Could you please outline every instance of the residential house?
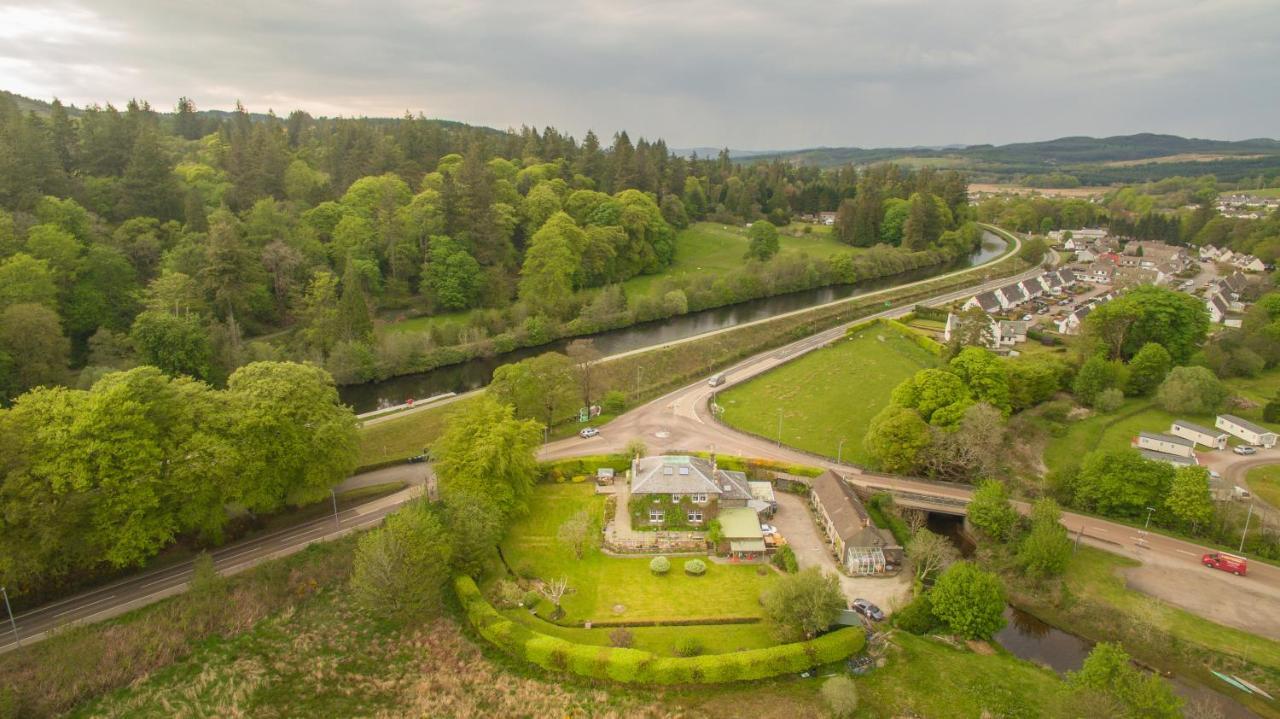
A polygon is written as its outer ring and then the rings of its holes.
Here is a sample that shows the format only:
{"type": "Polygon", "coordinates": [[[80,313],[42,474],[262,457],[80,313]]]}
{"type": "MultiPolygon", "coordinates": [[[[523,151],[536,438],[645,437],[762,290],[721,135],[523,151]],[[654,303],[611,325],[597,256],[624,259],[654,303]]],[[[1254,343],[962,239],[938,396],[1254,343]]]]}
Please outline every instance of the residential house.
{"type": "Polygon", "coordinates": [[[1149,267],[1155,267],[1162,264],[1171,263],[1177,266],[1179,272],[1190,264],[1191,259],[1186,248],[1167,244],[1163,242],[1145,241],[1137,241],[1128,243],[1125,248],[1125,255],[1130,259],[1137,258],[1138,266],[1149,267]]]}
{"type": "Polygon", "coordinates": [[[1223,323],[1226,320],[1229,309],[1229,304],[1219,292],[1213,292],[1206,301],[1207,308],[1210,316],[1211,322],[1217,324],[1223,323]]]}
{"type": "Polygon", "coordinates": [[[826,226],[833,226],[835,223],[837,212],[818,212],[818,218],[820,223],[826,226]]]}
{"type": "Polygon", "coordinates": [[[1227,264],[1233,263],[1236,258],[1235,253],[1229,249],[1224,248],[1218,255],[1216,259],[1217,262],[1227,264]]]}
{"type": "Polygon", "coordinates": [[[883,573],[900,564],[901,549],[872,525],[869,515],[853,491],[839,475],[829,470],[814,479],[811,483],[810,502],[819,525],[827,538],[842,570],[850,574],[862,575],[883,573]]]}
{"type": "Polygon", "coordinates": [[[1044,288],[1037,278],[1022,281],[1019,285],[1025,295],[1026,299],[1031,300],[1039,296],[1044,292],[1044,288]]]}
{"type": "Polygon", "coordinates": [[[1111,284],[1113,280],[1115,271],[1117,266],[1115,262],[1109,260],[1101,257],[1099,260],[1088,265],[1084,269],[1081,279],[1098,284],[1111,284]]]}
{"type": "Polygon", "coordinates": [[[1209,244],[1199,248],[1199,258],[1203,261],[1211,261],[1216,260],[1219,256],[1221,251],[1216,246],[1209,244]]]}
{"type": "Polygon", "coordinates": [[[1052,293],[1056,293],[1062,288],[1062,282],[1057,272],[1048,272],[1040,275],[1037,279],[1045,292],[1052,293]]]}
{"type": "Polygon", "coordinates": [[[1018,320],[1014,321],[1000,320],[997,324],[994,339],[995,348],[1008,347],[1027,341],[1027,334],[1028,322],[1018,320]]]}
{"type": "Polygon", "coordinates": [[[1020,304],[1026,300],[1026,296],[1018,284],[1014,283],[994,291],[1001,300],[1001,304],[1004,309],[1010,309],[1020,304]]]}
{"type": "Polygon", "coordinates": [[[728,544],[731,556],[741,559],[757,559],[766,552],[764,537],[757,514],[748,507],[734,507],[721,510],[717,516],[724,539],[728,544]]]}
{"type": "Polygon", "coordinates": [[[746,476],[743,472],[720,470],[713,459],[709,460],[688,456],[657,456],[633,460],[630,481],[630,507],[634,521],[654,526],[701,526],[726,509],[738,507],[747,508],[752,496],[746,476]],[[671,516],[678,511],[682,516],[671,516]]]}
{"type": "Polygon", "coordinates": [[[1234,415],[1224,414],[1217,417],[1215,426],[1239,438],[1252,445],[1261,446],[1265,448],[1271,448],[1275,446],[1277,441],[1277,433],[1266,428],[1234,415]]]}
{"type": "Polygon", "coordinates": [[[1138,448],[1182,457],[1195,458],[1195,442],[1185,438],[1169,434],[1145,432],[1140,432],[1134,443],[1138,448]]]}
{"type": "Polygon", "coordinates": [[[1087,247],[1076,252],[1075,260],[1081,263],[1091,263],[1096,261],[1100,256],[1098,253],[1087,247]]]}
{"type": "Polygon", "coordinates": [[[1236,265],[1245,271],[1254,272],[1264,272],[1267,266],[1258,258],[1251,255],[1247,255],[1237,259],[1236,265]]]}
{"type": "Polygon", "coordinates": [[[976,295],[968,300],[963,306],[963,309],[969,309],[973,307],[980,307],[984,312],[991,313],[997,312],[1003,308],[1003,304],[1001,299],[993,290],[976,295]]]}
{"type": "Polygon", "coordinates": [[[1162,273],[1154,268],[1138,266],[1121,266],[1114,269],[1111,282],[1114,286],[1126,288],[1142,285],[1152,285],[1159,284],[1162,278],[1162,273]]]}
{"type": "Polygon", "coordinates": [[[1224,432],[1182,420],[1176,420],[1171,425],[1169,434],[1191,441],[1196,444],[1213,449],[1225,449],[1229,436],[1224,432]]]}

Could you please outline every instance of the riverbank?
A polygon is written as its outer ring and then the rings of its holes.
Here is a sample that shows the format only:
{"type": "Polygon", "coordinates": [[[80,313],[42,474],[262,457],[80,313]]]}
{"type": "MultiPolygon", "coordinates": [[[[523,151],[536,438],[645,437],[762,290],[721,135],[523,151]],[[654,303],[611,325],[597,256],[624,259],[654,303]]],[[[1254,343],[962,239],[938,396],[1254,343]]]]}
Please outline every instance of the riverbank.
{"type": "MultiPolygon", "coordinates": [[[[1000,266],[1015,256],[1022,244],[1016,236],[991,226],[983,226],[986,231],[981,263],[939,275],[932,269],[922,277],[912,278],[921,271],[903,273],[854,285],[834,285],[683,314],[656,321],[639,323],[590,335],[598,351],[607,358],[617,358],[712,335],[870,297],[890,299],[886,295],[929,283],[980,274],[983,280],[1002,274],[1013,274],[1000,266]]],[[[409,397],[426,397],[451,392],[462,394],[487,385],[496,367],[549,351],[563,351],[568,341],[559,340],[513,350],[460,358],[449,364],[421,373],[406,375],[383,381],[344,385],[339,388],[343,401],[363,412],[402,402],[409,397]]]]}

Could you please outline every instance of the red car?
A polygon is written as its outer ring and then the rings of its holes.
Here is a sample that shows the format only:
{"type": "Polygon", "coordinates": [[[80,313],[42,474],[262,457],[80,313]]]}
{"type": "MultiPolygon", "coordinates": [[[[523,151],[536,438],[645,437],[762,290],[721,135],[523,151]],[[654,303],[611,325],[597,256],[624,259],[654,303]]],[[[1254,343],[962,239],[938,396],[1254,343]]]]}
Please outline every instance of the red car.
{"type": "Polygon", "coordinates": [[[1244,576],[1247,572],[1247,562],[1244,558],[1219,552],[1202,555],[1202,563],[1207,567],[1214,568],[1233,573],[1238,576],[1244,576]]]}

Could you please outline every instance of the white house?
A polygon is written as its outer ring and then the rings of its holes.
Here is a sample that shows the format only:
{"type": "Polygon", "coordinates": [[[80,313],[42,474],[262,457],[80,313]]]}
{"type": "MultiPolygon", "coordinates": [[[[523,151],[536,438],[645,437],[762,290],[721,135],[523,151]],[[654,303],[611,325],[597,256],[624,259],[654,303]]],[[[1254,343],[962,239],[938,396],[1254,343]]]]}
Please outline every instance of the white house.
{"type": "Polygon", "coordinates": [[[1234,261],[1235,257],[1235,253],[1228,249],[1223,249],[1216,258],[1217,261],[1223,263],[1230,263],[1234,261]]]}
{"type": "Polygon", "coordinates": [[[997,347],[1007,347],[1027,340],[1027,327],[1028,323],[1024,321],[1014,321],[1002,320],[997,323],[995,337],[995,343],[997,347]]]}
{"type": "Polygon", "coordinates": [[[1195,457],[1187,457],[1180,455],[1171,454],[1148,449],[1138,448],[1138,452],[1146,459],[1153,461],[1159,461],[1168,463],[1176,467],[1196,466],[1199,463],[1195,457]]]}
{"type": "Polygon", "coordinates": [[[1256,272],[1265,272],[1266,266],[1259,258],[1252,256],[1247,256],[1238,258],[1236,265],[1245,271],[1256,272]]]}
{"type": "Polygon", "coordinates": [[[1090,263],[1096,261],[1100,255],[1088,248],[1080,249],[1076,254],[1076,260],[1083,263],[1090,263]]]}
{"type": "Polygon", "coordinates": [[[1195,454],[1195,441],[1168,434],[1144,432],[1140,432],[1135,442],[1138,448],[1182,457],[1193,458],[1195,454]]]}
{"type": "Polygon", "coordinates": [[[1224,432],[1181,420],[1176,420],[1171,425],[1169,433],[1174,436],[1189,440],[1197,444],[1215,449],[1225,449],[1229,436],[1224,432]]]}
{"type": "Polygon", "coordinates": [[[1217,417],[1215,426],[1253,445],[1261,446],[1265,448],[1271,448],[1275,446],[1277,441],[1277,433],[1234,415],[1222,414],[1217,417]]]}
{"type": "Polygon", "coordinates": [[[963,306],[963,309],[969,309],[975,307],[981,308],[984,312],[991,313],[997,312],[1003,308],[1003,302],[994,290],[976,295],[968,300],[963,306]]]}
{"type": "Polygon", "coordinates": [[[1201,247],[1199,250],[1199,256],[1201,260],[1216,260],[1221,251],[1215,246],[1210,244],[1201,247]]]}
{"type": "Polygon", "coordinates": [[[1021,281],[1020,286],[1027,299],[1034,299],[1043,293],[1044,289],[1039,280],[1035,278],[1021,281]]]}
{"type": "Polygon", "coordinates": [[[1206,301],[1209,314],[1212,323],[1218,324],[1223,323],[1227,316],[1229,308],[1229,303],[1223,298],[1221,294],[1214,292],[1206,301]]]}
{"type": "Polygon", "coordinates": [[[1019,284],[1015,283],[1001,288],[995,291],[998,297],[1000,297],[1002,305],[1005,309],[1010,309],[1020,304],[1026,300],[1026,296],[1019,284]]]}

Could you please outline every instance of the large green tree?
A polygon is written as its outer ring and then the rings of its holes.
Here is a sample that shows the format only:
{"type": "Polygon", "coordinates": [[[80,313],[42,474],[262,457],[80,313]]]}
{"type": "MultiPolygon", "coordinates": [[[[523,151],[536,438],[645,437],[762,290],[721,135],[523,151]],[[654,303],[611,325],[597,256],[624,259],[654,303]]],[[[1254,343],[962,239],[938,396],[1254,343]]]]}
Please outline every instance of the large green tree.
{"type": "Polygon", "coordinates": [[[491,500],[498,515],[505,518],[524,510],[534,483],[540,472],[534,453],[540,441],[542,426],[537,421],[517,419],[512,408],[486,396],[451,414],[445,432],[432,447],[436,473],[445,502],[455,495],[469,494],[487,497],[491,500]]]}
{"type": "Polygon", "coordinates": [[[1168,464],[1143,458],[1135,449],[1125,449],[1117,451],[1092,451],[1085,455],[1072,487],[1073,501],[1077,507],[1111,516],[1137,518],[1145,515],[1147,507],[1157,506],[1167,493],[1172,482],[1175,470],[1168,464]]]}
{"type": "Polygon", "coordinates": [[[968,639],[990,639],[1004,626],[1005,594],[999,578],[994,574],[980,568],[971,562],[965,561],[953,564],[941,574],[929,593],[934,615],[948,626],[951,631],[968,639]]]}
{"type": "Polygon", "coordinates": [[[918,467],[921,453],[930,443],[929,427],[915,410],[895,405],[888,405],[873,418],[864,439],[864,446],[884,471],[909,474],[918,467]]]}
{"type": "Polygon", "coordinates": [[[1185,363],[1205,339],[1209,326],[1209,318],[1203,301],[1188,294],[1162,287],[1144,285],[1135,288],[1115,299],[1095,308],[1084,321],[1085,336],[1096,338],[1105,346],[1111,359],[1128,359],[1134,357],[1143,346],[1149,343],[1159,344],[1167,350],[1175,363],[1185,363]]]}
{"type": "Polygon", "coordinates": [[[846,605],[846,600],[840,588],[838,577],[833,574],[824,574],[818,568],[811,567],[794,574],[787,574],[769,586],[762,594],[761,599],[765,614],[778,638],[785,641],[810,639],[829,628],[846,605]]]}

